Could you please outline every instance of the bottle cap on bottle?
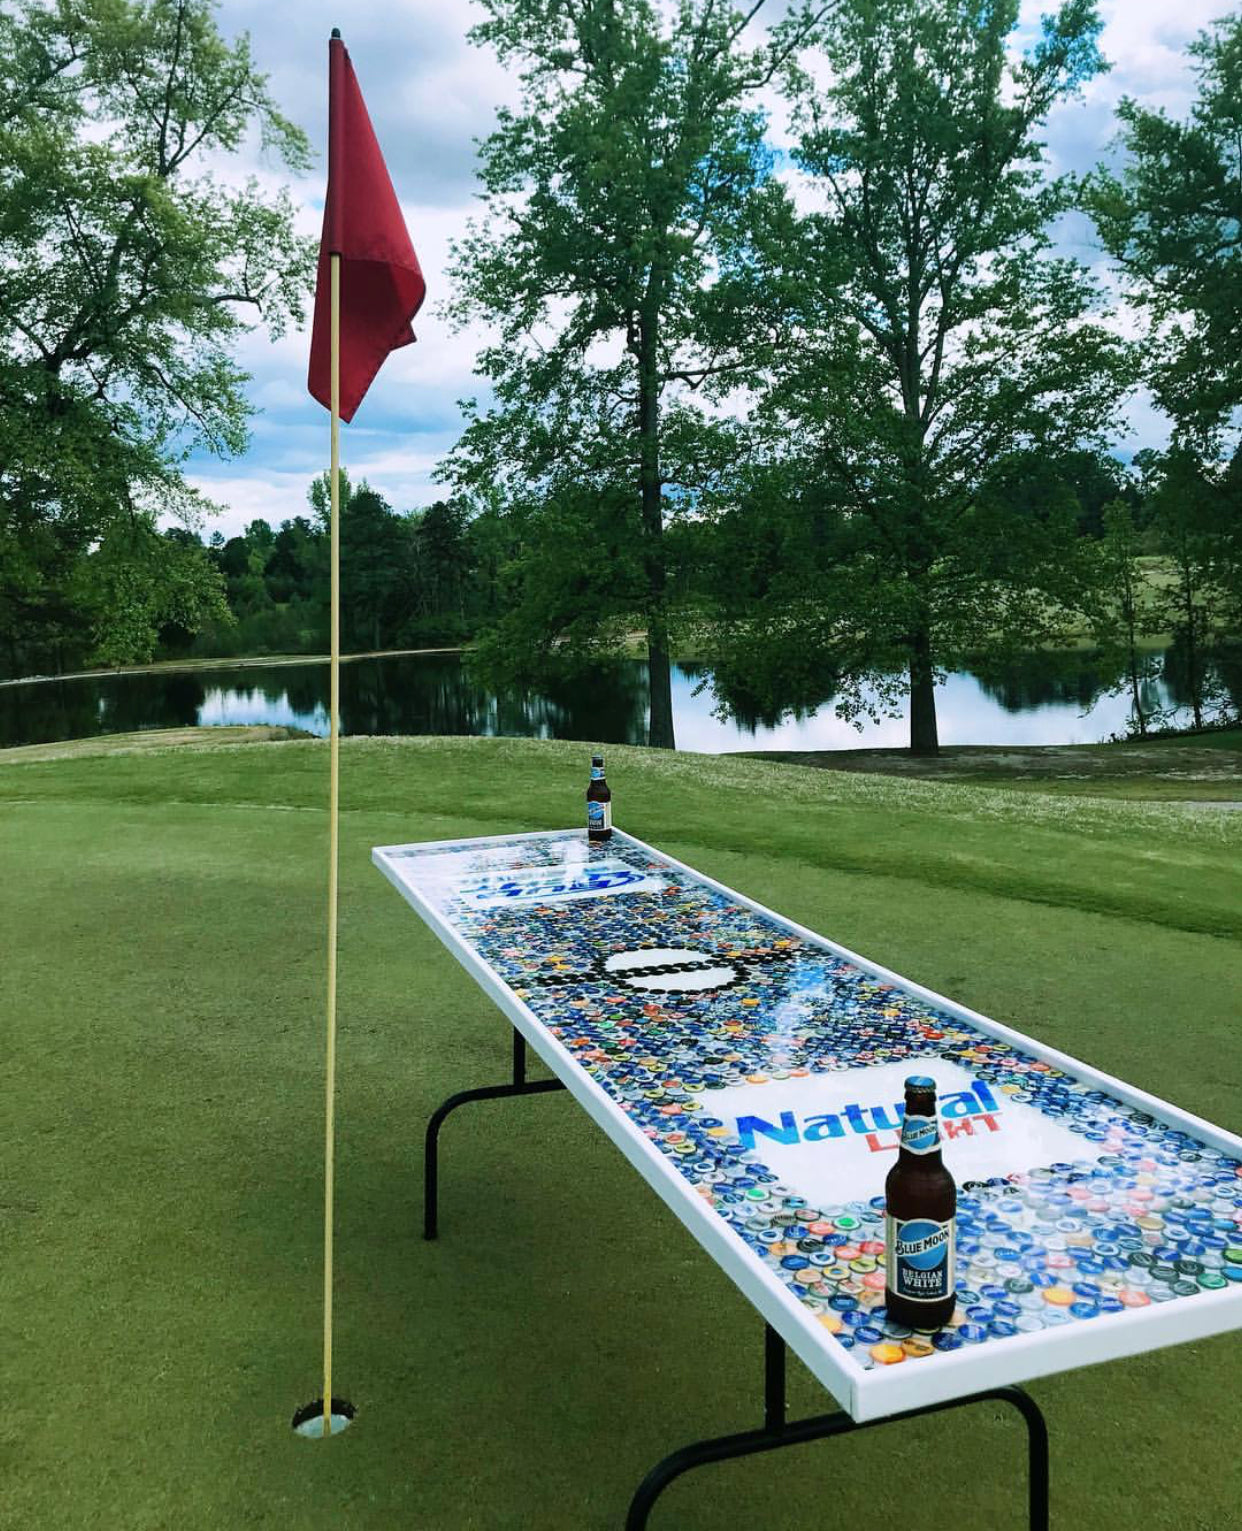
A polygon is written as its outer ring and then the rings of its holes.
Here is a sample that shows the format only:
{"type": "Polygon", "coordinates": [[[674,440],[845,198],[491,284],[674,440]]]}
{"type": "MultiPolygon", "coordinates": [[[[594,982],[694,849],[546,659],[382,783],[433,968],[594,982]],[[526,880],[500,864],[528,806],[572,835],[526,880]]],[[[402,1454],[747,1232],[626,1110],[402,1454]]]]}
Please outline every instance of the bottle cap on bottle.
{"type": "Polygon", "coordinates": [[[937,1087],[934,1079],[928,1076],[909,1076],[905,1081],[905,1089],[910,1092],[935,1092],[937,1087]]]}
{"type": "Polygon", "coordinates": [[[596,766],[602,766],[604,763],[604,758],[602,754],[592,755],[592,764],[596,766]]]}

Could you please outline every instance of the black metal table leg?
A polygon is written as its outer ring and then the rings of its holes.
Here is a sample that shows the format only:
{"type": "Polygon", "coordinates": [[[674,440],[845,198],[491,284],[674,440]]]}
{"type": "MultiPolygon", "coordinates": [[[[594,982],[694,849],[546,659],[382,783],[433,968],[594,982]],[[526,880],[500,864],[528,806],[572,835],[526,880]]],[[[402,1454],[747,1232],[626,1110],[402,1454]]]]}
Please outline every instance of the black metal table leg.
{"type": "Polygon", "coordinates": [[[433,1240],[438,1236],[438,1138],[441,1125],[456,1108],[470,1101],[537,1094],[564,1089],[564,1083],[560,1079],[526,1080],[526,1046],[524,1036],[514,1027],[513,1036],[513,1075],[511,1083],[476,1088],[456,1093],[443,1102],[433,1114],[428,1123],[425,1140],[424,1175],[424,1239],[433,1240]]]}
{"type": "Polygon", "coordinates": [[[1029,1531],[1049,1531],[1049,1454],[1046,1424],[1036,1402],[1018,1386],[1005,1386],[870,1421],[856,1422],[844,1411],[786,1423],[784,1399],[784,1343],[768,1325],[765,1334],[765,1427],[697,1443],[670,1454],[650,1471],[633,1497],[626,1520],[626,1531],[646,1531],[649,1514],[661,1492],[673,1481],[694,1467],[764,1452],[989,1401],[1007,1402],[1019,1410],[1027,1424],[1029,1476],[1029,1531]]]}
{"type": "Polygon", "coordinates": [[[771,1325],[765,1324],[765,1431],[778,1432],[784,1429],[786,1422],[786,1348],[784,1342],[771,1325]]]}

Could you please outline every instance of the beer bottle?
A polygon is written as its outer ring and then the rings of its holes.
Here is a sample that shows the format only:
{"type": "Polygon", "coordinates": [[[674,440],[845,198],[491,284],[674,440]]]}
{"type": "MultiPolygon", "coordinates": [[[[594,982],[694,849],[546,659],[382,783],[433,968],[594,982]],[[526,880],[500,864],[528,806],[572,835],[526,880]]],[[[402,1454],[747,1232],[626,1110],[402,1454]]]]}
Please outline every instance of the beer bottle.
{"type": "Polygon", "coordinates": [[[927,1076],[912,1076],[905,1080],[905,1110],[898,1159],[886,1178],[886,1312],[891,1322],[924,1332],[938,1329],[948,1322],[955,1308],[955,1240],[956,1184],[942,1161],[935,1081],[927,1076]]]}
{"type": "Polygon", "coordinates": [[[586,794],[588,835],[589,842],[602,843],[610,839],[612,832],[611,807],[611,792],[605,780],[603,755],[593,755],[589,783],[586,794]]]}

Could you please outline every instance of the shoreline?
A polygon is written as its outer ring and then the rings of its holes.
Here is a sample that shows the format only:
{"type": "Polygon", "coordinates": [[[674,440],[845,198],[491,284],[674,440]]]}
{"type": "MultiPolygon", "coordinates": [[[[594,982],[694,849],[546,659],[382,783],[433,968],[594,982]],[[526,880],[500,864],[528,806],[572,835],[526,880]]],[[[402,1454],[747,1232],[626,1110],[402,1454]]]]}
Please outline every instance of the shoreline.
{"type": "MultiPolygon", "coordinates": [[[[299,666],[330,663],[330,655],[294,655],[288,656],[213,658],[161,661],[143,665],[103,668],[59,674],[43,674],[0,680],[0,688],[100,678],[112,678],[143,674],[189,672],[204,669],[233,669],[299,666]]],[[[361,652],[340,656],[340,664],[369,659],[465,652],[464,645],[361,652]]]]}

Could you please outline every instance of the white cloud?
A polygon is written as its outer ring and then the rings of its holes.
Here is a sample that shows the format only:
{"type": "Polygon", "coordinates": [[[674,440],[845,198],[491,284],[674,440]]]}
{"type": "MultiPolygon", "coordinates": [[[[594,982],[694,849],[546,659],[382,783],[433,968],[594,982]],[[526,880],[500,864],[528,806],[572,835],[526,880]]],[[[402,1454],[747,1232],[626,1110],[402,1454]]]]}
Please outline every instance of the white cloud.
{"type": "Polygon", "coordinates": [[[308,479],[305,475],[280,472],[255,466],[244,472],[215,475],[187,474],[188,482],[211,501],[224,507],[222,515],[209,517],[200,530],[205,539],[218,530],[226,539],[240,534],[251,521],[262,518],[274,525],[300,514],[309,514],[306,498],[308,479]]]}

